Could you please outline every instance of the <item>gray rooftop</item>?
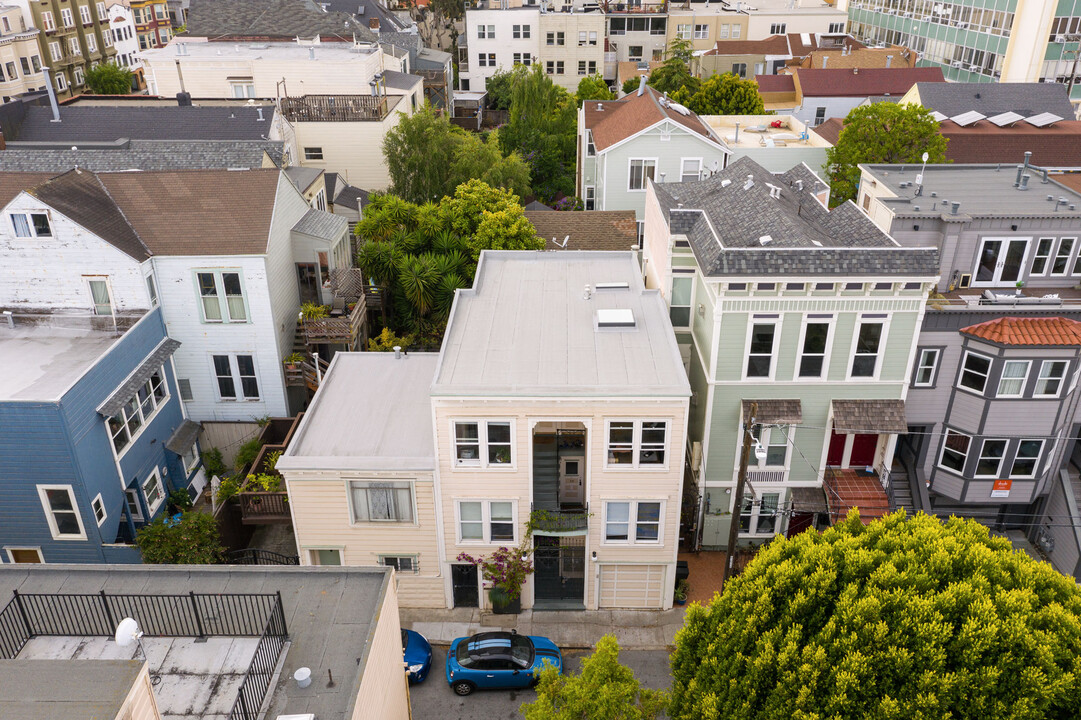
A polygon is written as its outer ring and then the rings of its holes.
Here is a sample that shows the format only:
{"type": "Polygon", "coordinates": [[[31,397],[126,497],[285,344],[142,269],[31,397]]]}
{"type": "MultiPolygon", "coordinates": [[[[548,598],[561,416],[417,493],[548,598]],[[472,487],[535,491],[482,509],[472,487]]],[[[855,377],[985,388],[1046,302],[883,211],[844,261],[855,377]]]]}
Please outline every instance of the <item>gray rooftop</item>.
{"type": "Polygon", "coordinates": [[[315,183],[324,172],[321,168],[307,167],[295,165],[285,168],[283,171],[288,179],[303,193],[314,183],[315,183]]]}
{"type": "Polygon", "coordinates": [[[937,275],[937,250],[903,248],[879,228],[850,201],[828,211],[813,194],[826,186],[804,163],[776,176],[745,155],[706,180],[687,183],[665,183],[652,185],[672,235],[686,235],[702,271],[711,276],[811,275],[937,275]]]}
{"type": "Polygon", "coordinates": [[[310,0],[192,0],[188,13],[188,34],[193,37],[284,38],[324,36],[352,40],[354,33],[360,41],[372,41],[374,36],[365,23],[356,22],[350,14],[338,12],[327,12],[310,0]]]}
{"type": "Polygon", "coordinates": [[[319,209],[310,209],[293,227],[291,231],[330,241],[337,241],[347,230],[348,223],[344,218],[319,209]]]}
{"type": "Polygon", "coordinates": [[[383,71],[383,77],[387,87],[402,90],[410,90],[416,87],[416,85],[422,83],[423,79],[417,75],[388,70],[383,71]]]}
{"type": "Polygon", "coordinates": [[[971,111],[975,111],[989,117],[1006,112],[1015,112],[1025,117],[1031,117],[1048,111],[1066,120],[1074,119],[1075,115],[1065,86],[1059,83],[926,83],[916,83],[922,106],[950,117],[971,111]]]}
{"type": "Polygon", "coordinates": [[[263,168],[266,156],[272,153],[281,154],[282,143],[263,140],[195,140],[177,141],[131,140],[118,142],[115,147],[81,147],[77,150],[25,147],[20,143],[9,143],[6,149],[0,152],[0,172],[64,172],[76,166],[96,172],[126,171],[134,169],[147,171],[230,168],[263,168]]]}
{"type": "Polygon", "coordinates": [[[91,720],[112,719],[118,715],[143,666],[142,660],[0,660],[0,718],[33,718],[37,720],[91,720]]]}
{"type": "Polygon", "coordinates": [[[24,401],[55,402],[119,340],[113,333],[84,329],[70,329],[36,325],[26,325],[11,329],[4,324],[0,328],[0,366],[5,370],[0,375],[0,401],[24,401]]]}
{"type": "MultiPolygon", "coordinates": [[[[368,649],[367,643],[390,582],[390,569],[366,567],[169,566],[139,565],[24,565],[0,564],[0,603],[6,604],[16,589],[21,593],[56,593],[97,594],[100,590],[123,594],[251,593],[262,594],[280,593],[291,643],[265,716],[271,719],[283,714],[314,713],[317,718],[357,718],[353,705],[359,686],[368,649]],[[309,667],[319,674],[310,687],[302,690],[290,679],[299,667],[309,667]],[[337,687],[332,691],[326,689],[326,672],[331,670],[337,687]]],[[[188,650],[189,654],[203,647],[208,655],[221,649],[195,644],[188,650]]]]}
{"type": "Polygon", "coordinates": [[[436,353],[410,353],[396,359],[393,353],[362,352],[358,353],[337,353],[323,382],[286,452],[279,460],[278,469],[431,470],[435,465],[429,390],[439,361],[436,353]]]}
{"type": "Polygon", "coordinates": [[[686,397],[691,392],[665,304],[658,291],[644,289],[637,260],[633,252],[566,251],[557,253],[522,251],[483,251],[472,289],[459,289],[445,334],[433,394],[453,396],[641,396],[686,397]],[[598,327],[598,311],[625,309],[633,312],[634,328],[598,327]],[[623,282],[627,287],[595,290],[585,300],[584,287],[623,282]]]}
{"type": "Polygon", "coordinates": [[[122,138],[141,140],[262,140],[272,129],[273,107],[261,107],[264,120],[258,120],[258,107],[236,106],[131,106],[119,104],[110,106],[100,105],[73,105],[60,108],[61,122],[53,122],[49,107],[29,106],[18,130],[4,127],[6,141],[35,142],[62,142],[74,144],[81,142],[112,142],[122,138]]]}
{"type": "Polygon", "coordinates": [[[951,217],[953,202],[959,202],[958,215],[964,217],[1070,217],[1075,219],[1081,215],[1081,194],[1054,181],[1052,174],[1046,184],[1042,182],[1042,173],[1034,168],[1029,170],[1028,190],[1024,191],[1014,187],[1018,166],[1012,164],[992,165],[938,164],[927,166],[924,173],[922,195],[915,197],[915,179],[920,170],[920,165],[860,165],[879,184],[897,196],[879,199],[896,214],[908,217],[951,217]],[[1066,198],[1066,204],[1058,204],[1060,198],[1066,198]],[[903,189],[901,183],[912,183],[903,189]],[[1071,203],[1077,210],[1068,209],[1071,203]]]}

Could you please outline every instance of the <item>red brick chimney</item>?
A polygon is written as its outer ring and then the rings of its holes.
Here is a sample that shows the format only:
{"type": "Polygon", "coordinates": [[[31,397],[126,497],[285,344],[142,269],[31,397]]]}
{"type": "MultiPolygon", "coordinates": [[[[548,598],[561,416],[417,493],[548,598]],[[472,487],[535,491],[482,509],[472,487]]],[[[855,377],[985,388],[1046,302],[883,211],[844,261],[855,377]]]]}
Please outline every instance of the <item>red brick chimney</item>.
{"type": "Polygon", "coordinates": [[[369,29],[376,33],[379,33],[380,23],[379,18],[370,18],[369,21],[369,29]]]}

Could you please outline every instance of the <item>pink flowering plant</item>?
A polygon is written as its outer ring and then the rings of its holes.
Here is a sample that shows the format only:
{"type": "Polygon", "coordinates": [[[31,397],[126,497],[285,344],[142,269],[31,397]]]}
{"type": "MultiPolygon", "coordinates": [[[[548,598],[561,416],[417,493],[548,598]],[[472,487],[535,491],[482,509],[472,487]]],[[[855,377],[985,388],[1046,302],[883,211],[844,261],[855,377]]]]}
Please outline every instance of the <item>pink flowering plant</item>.
{"type": "Polygon", "coordinates": [[[505,593],[508,601],[512,602],[521,597],[521,589],[527,578],[534,570],[529,548],[524,543],[522,547],[510,548],[501,546],[487,557],[475,557],[463,552],[456,557],[459,562],[466,562],[480,567],[485,583],[494,588],[498,588],[505,593]]]}

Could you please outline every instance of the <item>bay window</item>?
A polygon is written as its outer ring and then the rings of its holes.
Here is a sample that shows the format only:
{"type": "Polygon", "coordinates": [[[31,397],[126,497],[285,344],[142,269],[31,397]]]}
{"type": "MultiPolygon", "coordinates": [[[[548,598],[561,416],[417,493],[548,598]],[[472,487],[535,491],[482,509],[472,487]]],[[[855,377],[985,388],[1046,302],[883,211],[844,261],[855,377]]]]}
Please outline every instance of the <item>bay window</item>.
{"type": "Polygon", "coordinates": [[[959,385],[978,394],[983,395],[991,366],[991,358],[971,352],[966,352],[963,362],[959,385]]]}
{"type": "Polygon", "coordinates": [[[970,437],[952,430],[947,430],[943,444],[939,463],[940,467],[951,470],[959,474],[964,470],[971,441],[970,437]]]}

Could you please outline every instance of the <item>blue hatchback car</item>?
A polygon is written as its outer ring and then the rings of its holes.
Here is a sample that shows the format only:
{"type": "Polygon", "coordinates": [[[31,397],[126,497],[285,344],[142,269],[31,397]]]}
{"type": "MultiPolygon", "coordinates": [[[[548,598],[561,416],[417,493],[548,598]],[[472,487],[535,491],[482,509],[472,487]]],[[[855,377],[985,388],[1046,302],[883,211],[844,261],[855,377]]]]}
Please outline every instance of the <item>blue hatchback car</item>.
{"type": "Polygon", "coordinates": [[[446,679],[456,694],[463,696],[468,695],[476,689],[527,687],[534,682],[535,674],[546,664],[552,665],[562,672],[562,657],[560,649],[548,638],[537,636],[524,636],[513,632],[488,632],[454,640],[449,650],[446,665],[446,679]]]}
{"type": "Polygon", "coordinates": [[[401,637],[404,655],[404,661],[408,674],[410,682],[420,683],[426,679],[430,669],[432,658],[432,649],[428,640],[421,634],[411,630],[401,629],[401,637]]]}

